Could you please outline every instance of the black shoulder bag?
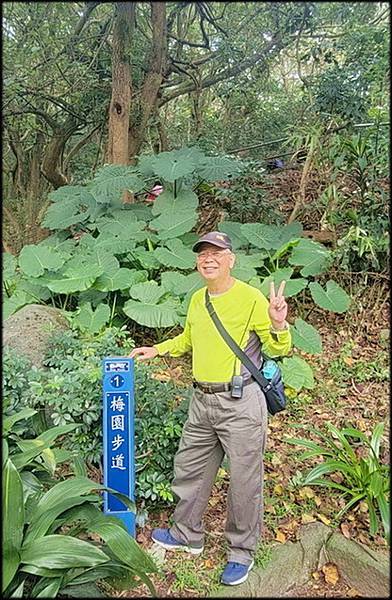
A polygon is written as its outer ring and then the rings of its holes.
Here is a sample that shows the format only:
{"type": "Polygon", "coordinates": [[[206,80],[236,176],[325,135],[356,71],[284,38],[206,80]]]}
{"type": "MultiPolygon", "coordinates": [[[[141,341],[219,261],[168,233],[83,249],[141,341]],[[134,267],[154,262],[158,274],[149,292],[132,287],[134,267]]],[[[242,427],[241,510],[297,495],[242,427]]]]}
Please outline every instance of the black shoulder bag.
{"type": "Polygon", "coordinates": [[[286,399],[280,368],[276,364],[276,371],[271,380],[267,379],[229,334],[224,327],[214,309],[209,297],[208,291],[206,288],[205,297],[205,304],[209,314],[218,331],[230,348],[248,370],[259,385],[265,395],[267,404],[268,412],[272,415],[285,409],[287,400],[286,399]]]}

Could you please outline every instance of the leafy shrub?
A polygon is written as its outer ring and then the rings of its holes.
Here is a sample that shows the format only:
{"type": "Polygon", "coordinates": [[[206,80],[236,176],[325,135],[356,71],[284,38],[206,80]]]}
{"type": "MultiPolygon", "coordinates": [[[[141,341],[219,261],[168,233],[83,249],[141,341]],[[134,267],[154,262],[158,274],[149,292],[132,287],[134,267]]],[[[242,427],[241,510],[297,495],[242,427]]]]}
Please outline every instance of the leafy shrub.
{"type": "Polygon", "coordinates": [[[285,438],[286,442],[307,448],[305,452],[298,456],[300,461],[314,457],[324,457],[323,461],[310,470],[306,475],[300,478],[301,485],[306,486],[315,485],[332,488],[340,491],[345,499],[350,498],[335,518],[340,519],[343,514],[362,500],[366,500],[369,511],[370,521],[370,534],[375,535],[379,528],[380,518],[385,536],[389,544],[390,528],[389,489],[389,466],[381,463],[380,456],[380,447],[384,428],[384,424],[380,423],[375,426],[370,440],[363,432],[350,427],[339,430],[330,423],[326,423],[328,434],[309,426],[293,425],[293,427],[303,428],[316,436],[321,441],[317,443],[309,439],[295,438],[285,438]],[[335,473],[340,473],[343,480],[341,484],[323,477],[335,473]],[[359,445],[364,452],[356,452],[359,445]]]}
{"type": "Polygon", "coordinates": [[[3,357],[3,365],[2,382],[3,414],[8,415],[16,411],[21,407],[22,399],[29,389],[29,375],[32,365],[29,359],[21,355],[12,348],[6,347],[3,357]]]}
{"type": "Polygon", "coordinates": [[[247,161],[247,165],[231,184],[229,188],[224,188],[221,193],[229,199],[230,203],[229,207],[226,211],[225,219],[231,221],[237,221],[242,223],[253,222],[260,222],[276,224],[282,224],[282,216],[279,212],[278,207],[278,201],[268,197],[266,190],[261,187],[261,183],[265,180],[264,170],[259,161],[247,161]]]}
{"type": "MultiPolygon", "coordinates": [[[[80,423],[76,430],[69,433],[64,443],[65,448],[72,449],[85,459],[93,463],[101,463],[102,454],[102,357],[128,355],[133,344],[123,329],[111,328],[94,335],[80,335],[75,330],[57,334],[50,345],[45,361],[46,368],[29,370],[25,374],[26,385],[18,398],[20,403],[46,413],[55,425],[80,423]]],[[[136,405],[135,428],[136,464],[136,497],[141,500],[154,501],[159,499],[165,502],[174,501],[169,486],[173,475],[173,458],[177,449],[187,411],[188,391],[178,387],[171,382],[162,382],[152,376],[159,367],[138,363],[135,369],[135,391],[136,405]]],[[[11,373],[15,373],[12,361],[13,354],[5,350],[6,382],[11,381],[11,373]]],[[[12,389],[12,384],[3,389],[6,397],[12,389]]]]}
{"type": "MultiPolygon", "coordinates": [[[[109,489],[85,477],[75,477],[53,484],[45,491],[41,481],[42,468],[53,474],[56,464],[55,448],[51,448],[58,437],[76,428],[77,424],[53,427],[34,439],[21,438],[16,427],[18,422],[27,420],[36,412],[32,409],[24,409],[3,420],[3,584],[2,591],[5,597],[22,597],[25,586],[29,586],[32,597],[56,597],[60,591],[66,592],[68,586],[73,587],[107,577],[121,577],[126,572],[143,580],[154,594],[154,588],[146,573],[158,572],[151,559],[128,533],[123,523],[116,518],[104,516],[99,508],[100,497],[93,492],[109,489]],[[105,543],[99,545],[75,537],[80,533],[98,535],[105,543]]],[[[132,503],[122,495],[110,490],[132,509],[132,503]]]]}

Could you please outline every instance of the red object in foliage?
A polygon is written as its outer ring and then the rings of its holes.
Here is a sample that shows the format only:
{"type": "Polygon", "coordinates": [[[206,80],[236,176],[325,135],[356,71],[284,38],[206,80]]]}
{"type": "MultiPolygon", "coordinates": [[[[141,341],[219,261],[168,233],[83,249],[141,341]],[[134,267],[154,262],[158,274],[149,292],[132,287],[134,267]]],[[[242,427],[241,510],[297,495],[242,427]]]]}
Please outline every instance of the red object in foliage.
{"type": "Polygon", "coordinates": [[[161,192],[162,194],[163,188],[161,185],[155,185],[152,189],[151,191],[146,198],[146,201],[150,202],[154,202],[161,192]]]}

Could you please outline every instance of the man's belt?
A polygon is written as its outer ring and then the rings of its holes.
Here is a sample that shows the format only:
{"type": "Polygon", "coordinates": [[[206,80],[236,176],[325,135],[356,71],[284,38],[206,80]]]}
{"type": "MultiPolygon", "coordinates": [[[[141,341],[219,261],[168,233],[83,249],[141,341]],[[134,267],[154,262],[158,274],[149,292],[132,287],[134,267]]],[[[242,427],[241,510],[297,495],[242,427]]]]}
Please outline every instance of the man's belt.
{"type": "MultiPolygon", "coordinates": [[[[227,392],[231,390],[231,383],[216,383],[204,384],[197,381],[193,380],[193,387],[199,389],[205,393],[213,394],[214,393],[227,392]]],[[[249,385],[249,384],[254,382],[254,379],[251,377],[243,381],[243,386],[249,385]]]]}

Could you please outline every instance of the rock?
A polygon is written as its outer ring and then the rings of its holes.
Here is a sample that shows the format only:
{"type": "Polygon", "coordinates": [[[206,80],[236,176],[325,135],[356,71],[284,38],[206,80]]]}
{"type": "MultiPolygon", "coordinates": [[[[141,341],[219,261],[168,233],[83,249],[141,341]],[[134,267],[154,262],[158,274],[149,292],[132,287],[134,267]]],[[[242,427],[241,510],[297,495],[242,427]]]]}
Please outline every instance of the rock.
{"type": "Polygon", "coordinates": [[[337,564],[341,575],[346,582],[357,590],[362,595],[366,597],[372,597],[385,598],[389,597],[390,578],[389,573],[389,557],[380,553],[375,552],[365,546],[354,541],[347,539],[339,533],[333,533],[327,541],[325,549],[327,555],[330,562],[337,564]]]}
{"type": "Polygon", "coordinates": [[[147,549],[147,554],[148,552],[158,566],[162,566],[164,564],[165,560],[166,550],[161,546],[159,544],[153,543],[151,547],[147,549]]]}
{"type": "Polygon", "coordinates": [[[328,562],[336,564],[343,580],[365,597],[389,597],[389,566],[387,558],[372,551],[356,542],[347,539],[340,533],[333,530],[322,523],[311,523],[304,526],[299,530],[298,541],[274,545],[272,549],[271,559],[265,567],[254,567],[249,576],[247,581],[237,586],[221,586],[212,593],[210,597],[226,597],[269,598],[290,597],[290,590],[294,590],[299,585],[306,584],[311,578],[311,573],[320,569],[328,562]]]}
{"type": "Polygon", "coordinates": [[[48,345],[48,341],[54,331],[64,331],[69,328],[68,322],[59,309],[57,309],[43,305],[32,304],[24,307],[6,319],[3,325],[3,347],[8,346],[30,359],[33,365],[37,367],[42,367],[44,355],[48,345]]]}

